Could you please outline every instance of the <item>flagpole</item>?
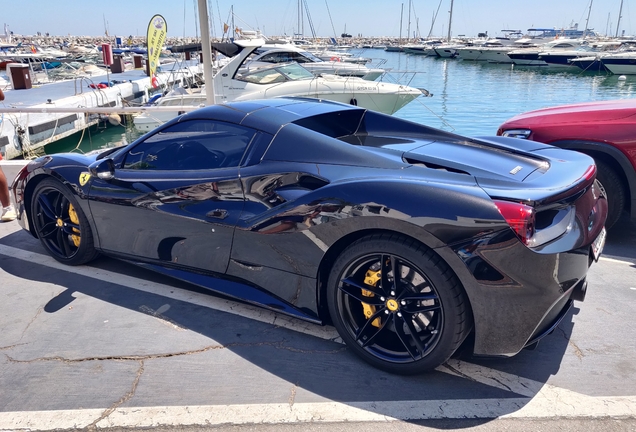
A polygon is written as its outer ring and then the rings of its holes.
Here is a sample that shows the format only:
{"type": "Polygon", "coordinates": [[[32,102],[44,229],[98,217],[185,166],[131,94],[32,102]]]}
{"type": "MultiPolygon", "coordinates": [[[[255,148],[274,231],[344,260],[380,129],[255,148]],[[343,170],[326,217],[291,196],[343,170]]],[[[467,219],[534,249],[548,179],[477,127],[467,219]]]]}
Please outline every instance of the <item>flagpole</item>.
{"type": "Polygon", "coordinates": [[[213,74],[212,69],[211,44],[209,30],[207,0],[198,0],[199,18],[201,33],[201,42],[203,58],[203,66],[206,96],[206,105],[215,105],[213,74]]]}

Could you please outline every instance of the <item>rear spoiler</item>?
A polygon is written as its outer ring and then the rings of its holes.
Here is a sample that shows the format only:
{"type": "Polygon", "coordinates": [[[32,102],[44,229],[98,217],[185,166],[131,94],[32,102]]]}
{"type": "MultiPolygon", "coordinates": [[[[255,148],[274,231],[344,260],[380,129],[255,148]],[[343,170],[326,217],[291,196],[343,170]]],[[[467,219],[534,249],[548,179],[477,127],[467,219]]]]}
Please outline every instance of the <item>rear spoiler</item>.
{"type": "Polygon", "coordinates": [[[502,182],[498,180],[481,178],[477,180],[480,187],[492,198],[513,199],[531,205],[544,205],[564,201],[570,201],[577,198],[579,194],[593,183],[596,177],[596,165],[592,158],[582,153],[562,149],[555,147],[546,147],[530,152],[545,159],[547,165],[546,169],[536,170],[519,183],[520,189],[511,189],[511,182],[502,182]]]}

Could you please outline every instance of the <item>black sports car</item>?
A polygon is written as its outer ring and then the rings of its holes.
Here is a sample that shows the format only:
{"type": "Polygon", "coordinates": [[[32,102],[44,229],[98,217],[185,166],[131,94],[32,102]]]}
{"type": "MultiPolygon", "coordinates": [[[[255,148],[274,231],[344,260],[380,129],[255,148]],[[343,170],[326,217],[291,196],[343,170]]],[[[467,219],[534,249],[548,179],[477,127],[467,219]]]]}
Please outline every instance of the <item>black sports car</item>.
{"type": "Polygon", "coordinates": [[[466,138],[349,105],[303,99],[272,99],[207,107],[179,117],[126,146],[91,155],[63,154],[42,157],[27,164],[12,185],[22,223],[57,261],[73,265],[85,264],[101,252],[283,313],[319,323],[333,323],[348,346],[370,364],[395,373],[417,373],[441,365],[463,344],[477,355],[512,356],[552,331],[568,311],[573,301],[585,298],[587,269],[598,257],[604,244],[607,203],[604,191],[595,180],[596,168],[591,157],[536,142],[500,137],[478,139],[466,138]]]}

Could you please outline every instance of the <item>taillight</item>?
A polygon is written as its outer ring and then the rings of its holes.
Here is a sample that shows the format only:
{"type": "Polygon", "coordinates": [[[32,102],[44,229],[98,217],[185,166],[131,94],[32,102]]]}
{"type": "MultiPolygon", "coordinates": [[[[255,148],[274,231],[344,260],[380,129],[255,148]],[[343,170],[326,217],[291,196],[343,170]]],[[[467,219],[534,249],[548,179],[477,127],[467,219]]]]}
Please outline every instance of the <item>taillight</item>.
{"type": "Polygon", "coordinates": [[[594,178],[595,174],[596,176],[597,169],[596,165],[591,165],[586,171],[582,177],[583,178],[588,181],[594,178]]]}
{"type": "Polygon", "coordinates": [[[526,245],[531,245],[531,241],[535,233],[535,211],[533,207],[520,203],[508,201],[494,200],[494,202],[501,214],[522,242],[526,245]]]}

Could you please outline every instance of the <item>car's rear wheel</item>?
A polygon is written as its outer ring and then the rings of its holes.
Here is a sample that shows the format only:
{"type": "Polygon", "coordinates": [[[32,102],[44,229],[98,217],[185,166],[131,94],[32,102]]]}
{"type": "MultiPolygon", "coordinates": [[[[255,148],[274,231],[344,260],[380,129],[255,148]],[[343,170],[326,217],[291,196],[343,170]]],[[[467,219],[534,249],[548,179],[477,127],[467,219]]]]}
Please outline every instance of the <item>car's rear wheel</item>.
{"type": "Polygon", "coordinates": [[[89,262],[98,255],[94,247],[93,236],[87,219],[71,192],[64,187],[59,181],[50,178],[42,180],[35,188],[32,199],[32,213],[33,227],[42,244],[56,260],[69,265],[79,265],[89,262]]]}
{"type": "Polygon", "coordinates": [[[376,234],[361,239],[353,243],[342,252],[333,266],[330,274],[327,291],[329,309],[334,325],[345,342],[355,353],[374,366],[393,373],[414,374],[435,368],[450,358],[468,334],[472,325],[472,318],[464,290],[454,273],[433,251],[406,237],[390,234],[376,234]]]}
{"type": "Polygon", "coordinates": [[[611,228],[618,220],[625,208],[626,196],[626,192],[622,182],[618,174],[614,171],[610,165],[602,161],[596,160],[596,163],[598,171],[597,178],[607,193],[608,207],[608,213],[605,225],[607,229],[611,228]]]}

